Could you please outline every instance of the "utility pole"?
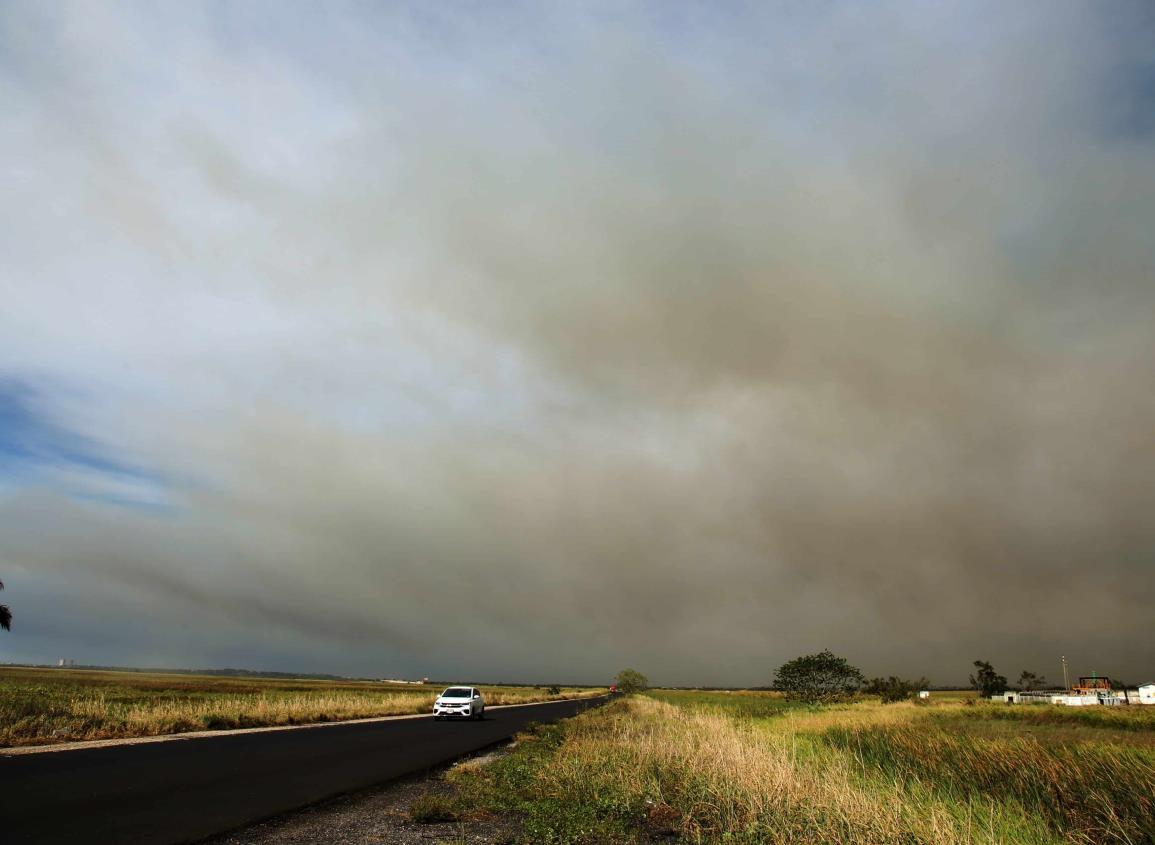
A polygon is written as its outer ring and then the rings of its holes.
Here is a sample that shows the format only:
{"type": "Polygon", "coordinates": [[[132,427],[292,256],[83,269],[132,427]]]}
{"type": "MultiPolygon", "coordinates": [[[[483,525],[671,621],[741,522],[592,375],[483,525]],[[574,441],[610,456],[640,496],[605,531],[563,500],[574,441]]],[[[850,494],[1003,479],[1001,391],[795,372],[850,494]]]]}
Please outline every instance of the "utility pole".
{"type": "Polygon", "coordinates": [[[1062,655],[1061,659],[1064,682],[1064,687],[1069,692],[1070,688],[1068,670],[1068,665],[1066,657],[1062,655]]]}

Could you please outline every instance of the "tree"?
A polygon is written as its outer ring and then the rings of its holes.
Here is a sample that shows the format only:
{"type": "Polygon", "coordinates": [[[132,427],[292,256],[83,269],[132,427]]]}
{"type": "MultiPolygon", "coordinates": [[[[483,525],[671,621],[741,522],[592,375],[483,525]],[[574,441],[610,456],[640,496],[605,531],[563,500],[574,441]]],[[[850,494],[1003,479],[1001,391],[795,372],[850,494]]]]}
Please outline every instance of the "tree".
{"type": "MultiPolygon", "coordinates": [[[[0,628],[6,630],[10,630],[11,626],[12,614],[10,609],[8,606],[0,604],[0,628]]],[[[3,582],[0,582],[0,590],[4,589],[3,582]]]]}
{"type": "Polygon", "coordinates": [[[913,681],[891,676],[885,679],[880,677],[872,679],[868,682],[863,691],[869,694],[879,695],[883,703],[890,703],[908,699],[920,690],[929,688],[929,682],[925,677],[913,681]]]}
{"type": "Polygon", "coordinates": [[[1026,670],[1023,670],[1018,681],[1019,690],[1041,690],[1046,688],[1047,683],[1045,677],[1026,670]]]}
{"type": "Polygon", "coordinates": [[[858,669],[848,664],[846,659],[836,656],[827,649],[817,654],[799,657],[784,664],[778,668],[774,681],[774,687],[784,693],[789,698],[805,701],[820,701],[833,700],[852,695],[862,687],[865,679],[858,669]]]}
{"type": "Polygon", "coordinates": [[[989,662],[977,660],[973,663],[977,671],[975,675],[971,675],[969,680],[972,687],[977,690],[982,697],[989,697],[1006,691],[1008,685],[1006,677],[997,674],[989,662]]]}
{"type": "Polygon", "coordinates": [[[649,685],[648,677],[637,671],[631,668],[620,670],[615,679],[620,692],[625,693],[634,693],[643,691],[647,689],[649,685]]]}

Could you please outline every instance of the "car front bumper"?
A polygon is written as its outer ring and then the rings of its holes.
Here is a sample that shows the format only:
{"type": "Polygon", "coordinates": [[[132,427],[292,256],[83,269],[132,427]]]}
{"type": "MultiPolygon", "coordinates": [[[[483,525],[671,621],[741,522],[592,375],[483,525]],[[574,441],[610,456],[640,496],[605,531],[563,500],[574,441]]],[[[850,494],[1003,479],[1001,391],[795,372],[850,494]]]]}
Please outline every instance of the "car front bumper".
{"type": "Polygon", "coordinates": [[[434,716],[454,716],[467,717],[472,715],[472,709],[468,706],[463,707],[449,706],[440,706],[434,708],[434,716]]]}

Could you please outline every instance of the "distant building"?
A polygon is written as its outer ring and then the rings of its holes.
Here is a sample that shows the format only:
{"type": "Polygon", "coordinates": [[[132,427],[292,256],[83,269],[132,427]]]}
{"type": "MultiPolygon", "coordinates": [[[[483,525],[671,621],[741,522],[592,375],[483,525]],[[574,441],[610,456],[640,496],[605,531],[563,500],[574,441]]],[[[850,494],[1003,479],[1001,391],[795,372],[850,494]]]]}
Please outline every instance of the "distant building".
{"type": "Polygon", "coordinates": [[[1138,686],[1138,703],[1145,704],[1155,705],[1155,683],[1148,683],[1138,686]]]}
{"type": "Polygon", "coordinates": [[[1110,678],[1093,675],[1079,677],[1078,682],[1071,688],[1071,693],[1078,695],[1094,695],[1111,694],[1113,687],[1110,678]]]}
{"type": "Polygon", "coordinates": [[[918,699],[929,699],[931,693],[927,690],[920,690],[918,693],[918,699]]]}
{"type": "Polygon", "coordinates": [[[1054,703],[1053,700],[1055,693],[1049,691],[1035,690],[1028,690],[1019,693],[1019,703],[1032,704],[1043,704],[1054,703]]]}
{"type": "Polygon", "coordinates": [[[1100,705],[1100,700],[1098,696],[1090,695],[1077,695],[1072,695],[1062,696],[1060,703],[1070,706],[1083,706],[1100,705]]]}

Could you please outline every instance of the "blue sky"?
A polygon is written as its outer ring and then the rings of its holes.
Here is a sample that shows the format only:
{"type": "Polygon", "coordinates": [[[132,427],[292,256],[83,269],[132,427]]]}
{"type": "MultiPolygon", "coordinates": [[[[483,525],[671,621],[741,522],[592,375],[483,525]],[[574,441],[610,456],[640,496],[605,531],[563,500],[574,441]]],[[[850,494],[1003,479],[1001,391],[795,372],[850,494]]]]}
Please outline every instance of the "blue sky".
{"type": "Polygon", "coordinates": [[[1153,600],[1153,360],[1155,146],[1150,4],[894,2],[871,4],[164,4],[4,3],[0,14],[0,572],[18,624],[0,640],[0,661],[205,665],[468,678],[598,681],[631,663],[662,683],[762,684],[789,657],[831,647],[871,673],[960,681],[978,656],[1007,673],[1051,670],[1057,656],[1122,677],[1148,674],[1155,652],[1141,625],[1153,600]],[[1072,635],[1064,620],[1085,615],[1117,621],[1072,635]],[[448,617],[478,632],[468,649],[438,621],[448,617]]]}
{"type": "Polygon", "coordinates": [[[166,484],[161,478],[141,468],[117,460],[103,448],[79,432],[68,429],[51,417],[38,390],[26,382],[9,381],[0,383],[0,489],[7,488],[12,496],[24,488],[38,488],[107,505],[150,510],[167,508],[166,484]]]}

